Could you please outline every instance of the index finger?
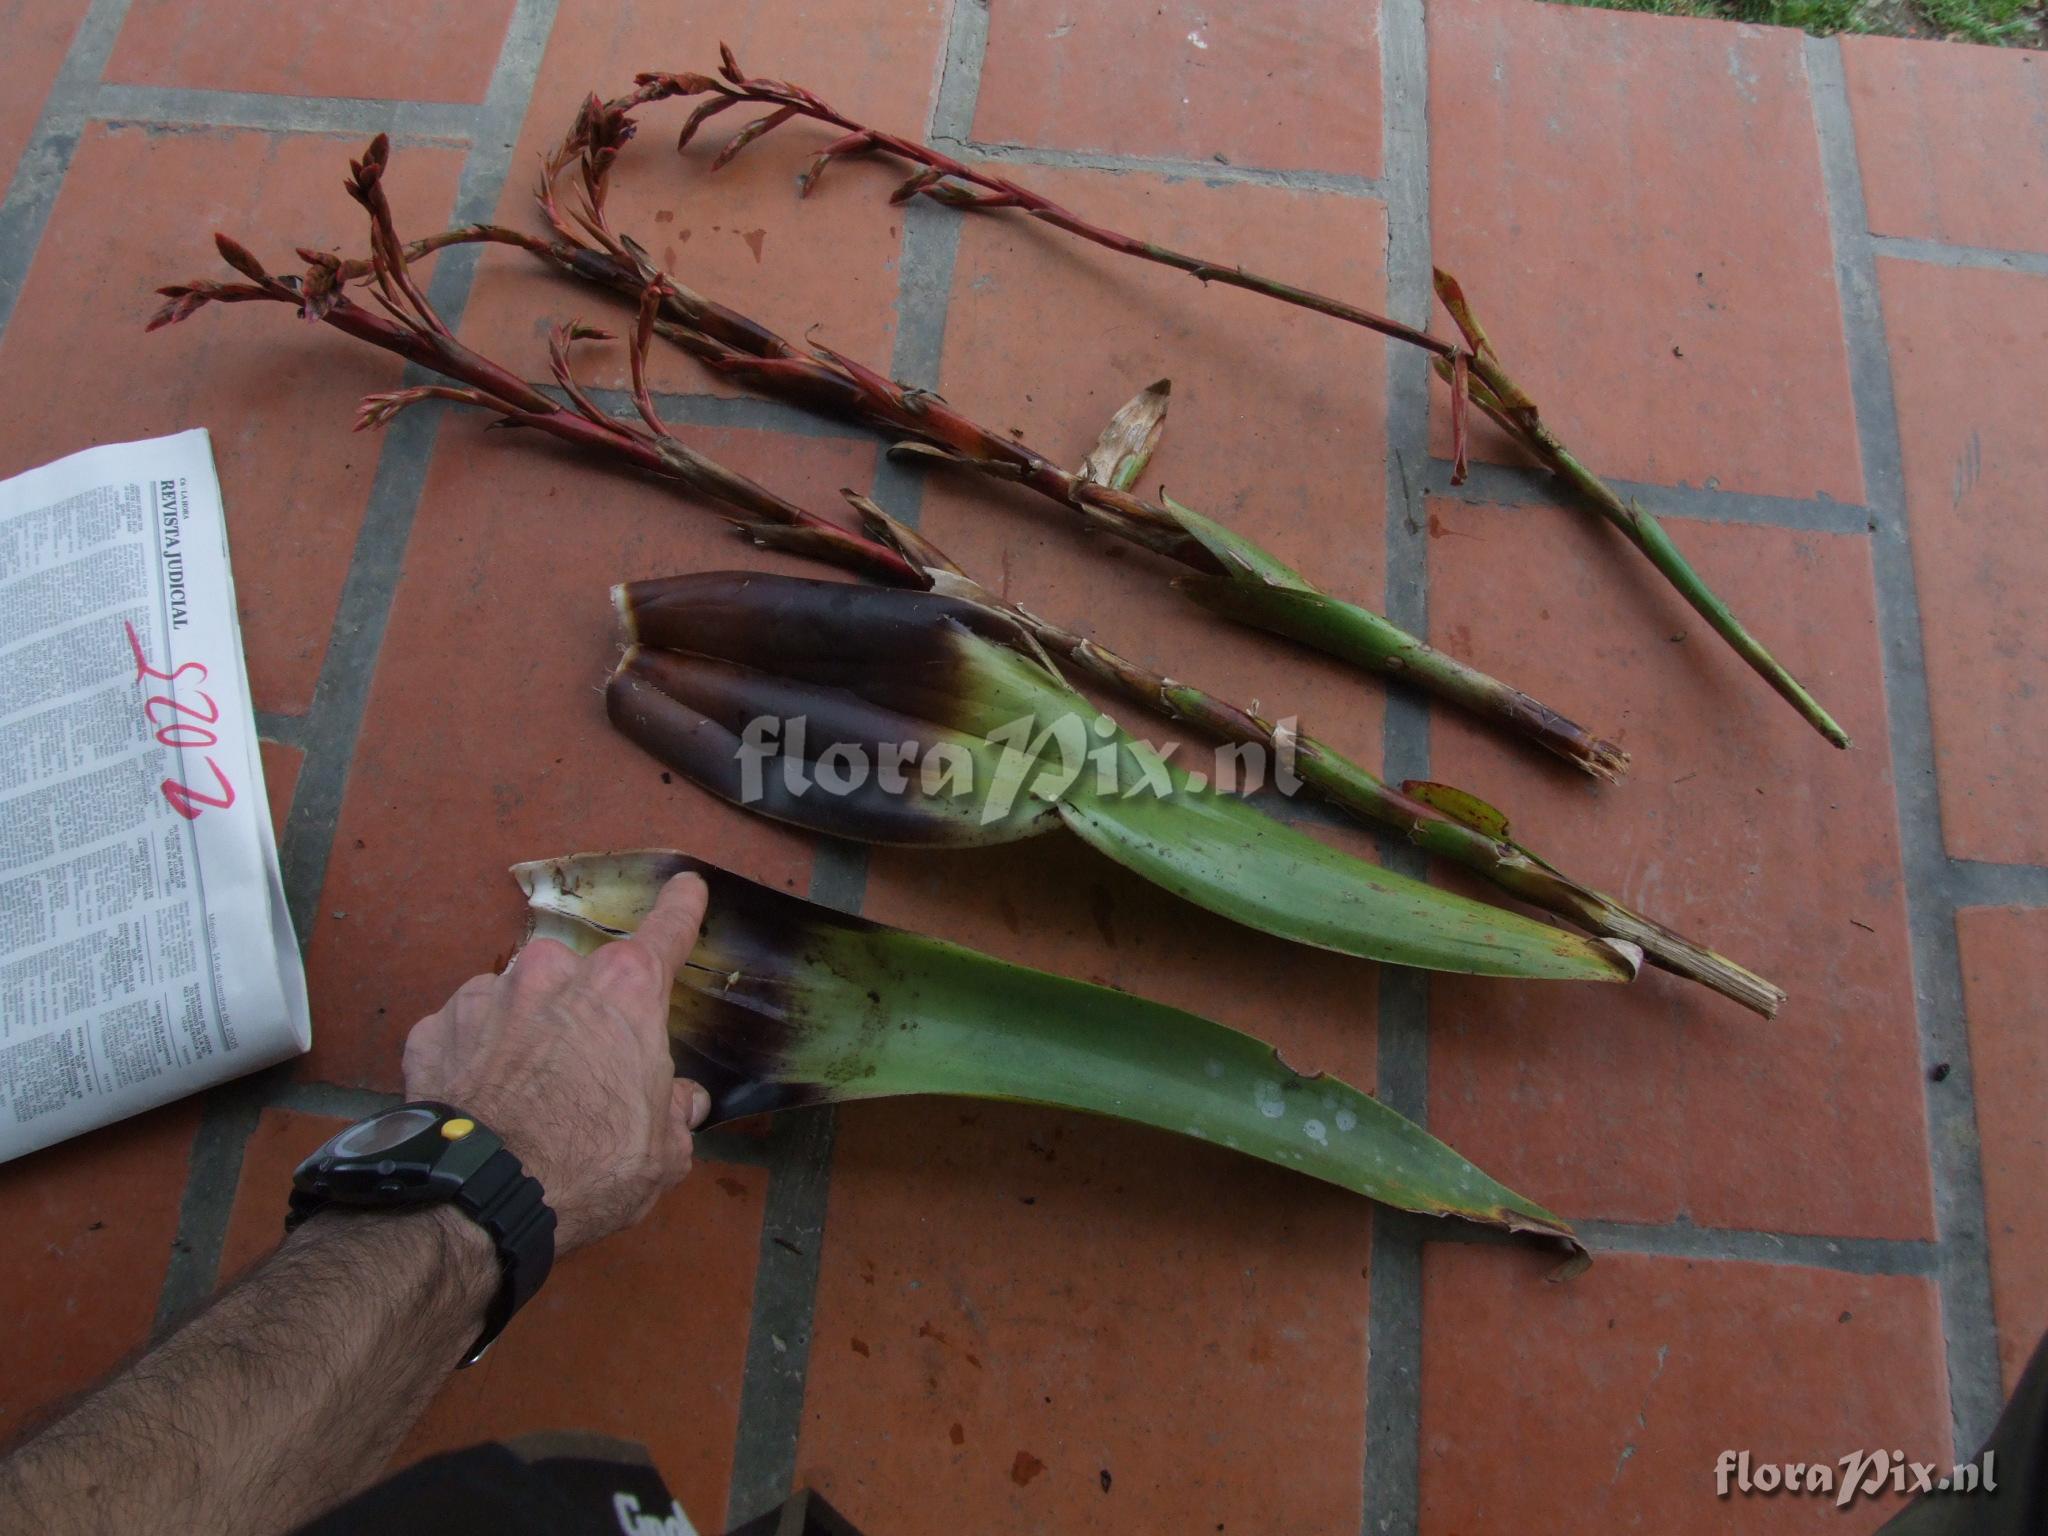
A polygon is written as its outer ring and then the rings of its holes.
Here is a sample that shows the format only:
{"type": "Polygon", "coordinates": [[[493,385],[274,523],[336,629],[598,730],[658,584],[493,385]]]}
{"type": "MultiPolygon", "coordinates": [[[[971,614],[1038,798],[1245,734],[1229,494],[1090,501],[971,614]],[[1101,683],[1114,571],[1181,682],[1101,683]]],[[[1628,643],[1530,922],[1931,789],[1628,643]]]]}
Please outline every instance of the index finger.
{"type": "Polygon", "coordinates": [[[708,903],[708,887],[699,875],[685,872],[670,879],[632,937],[616,947],[640,947],[660,967],[657,995],[666,998],[676,974],[695,946],[708,903]]]}

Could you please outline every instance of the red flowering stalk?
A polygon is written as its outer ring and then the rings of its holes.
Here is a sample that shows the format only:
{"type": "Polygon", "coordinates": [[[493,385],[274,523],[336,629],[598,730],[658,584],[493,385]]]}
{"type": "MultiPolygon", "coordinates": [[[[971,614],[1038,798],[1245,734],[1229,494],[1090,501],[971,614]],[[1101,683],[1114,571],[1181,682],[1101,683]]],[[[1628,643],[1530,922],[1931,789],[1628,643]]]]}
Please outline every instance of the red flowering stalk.
{"type": "MultiPolygon", "coordinates": [[[[932,392],[898,384],[877,370],[822,345],[799,346],[657,269],[639,244],[610,226],[605,208],[612,165],[635,131],[627,107],[590,97],[563,143],[545,164],[537,201],[557,238],[517,242],[561,269],[639,299],[651,286],[661,289],[656,332],[726,377],[801,406],[867,422],[950,464],[1017,483],[1076,513],[1091,527],[1142,545],[1189,567],[1175,586],[1214,612],[1292,638],[1420,687],[1511,728],[1596,777],[1614,779],[1627,767],[1627,754],[1537,700],[1424,643],[1371,610],[1325,593],[1260,547],[1175,501],[1149,502],[1129,491],[1134,476],[1095,476],[1066,468],[1027,443],[975,421],[932,392]]],[[[486,228],[474,238],[497,238],[486,228]]]]}
{"type": "MultiPolygon", "coordinates": [[[[398,239],[381,182],[389,156],[388,139],[379,134],[360,161],[352,161],[347,191],[370,215],[371,257],[350,264],[322,251],[299,249],[309,268],[303,276],[273,276],[244,246],[220,233],[215,246],[244,282],[195,281],[159,289],[166,301],[149,323],[150,330],[185,320],[208,303],[274,301],[455,381],[370,395],[362,402],[357,428],[381,426],[404,408],[431,399],[449,400],[492,412],[506,425],[532,428],[664,479],[678,481],[721,505],[743,530],[794,529],[846,567],[887,580],[922,584],[895,554],[800,507],[687,447],[660,422],[645,388],[644,354],[660,289],[648,285],[634,357],[634,399],[643,421],[625,421],[598,408],[577,385],[569,366],[568,348],[579,339],[608,339],[608,333],[578,324],[554,327],[550,342],[551,366],[571,405],[565,407],[456,339],[410,271],[415,254],[398,239]],[[348,285],[365,277],[374,309],[349,296],[348,285]]],[[[427,250],[469,239],[497,239],[487,226],[472,226],[422,244],[427,250]]]]}
{"type": "Polygon", "coordinates": [[[727,144],[711,162],[715,171],[750,143],[796,117],[807,118],[839,130],[800,179],[800,195],[808,195],[833,159],[863,154],[886,154],[916,167],[890,198],[898,204],[920,196],[960,210],[1013,210],[1107,249],[1182,271],[1203,282],[1235,287],[1372,330],[1432,353],[1437,370],[1452,387],[1453,484],[1465,478],[1468,398],[1628,537],[1730,646],[1833,745],[1846,748],[1849,736],[1748,631],[1694,570],[1650,511],[1620,496],[1571,453],[1502,364],[1454,280],[1440,269],[1434,274],[1439,295],[1466,340],[1463,347],[1379,313],[1249,271],[1240,265],[1181,252],[1098,225],[1011,178],[945,154],[927,144],[863,124],[837,111],[811,92],[790,82],[745,76],[730,49],[722,45],[719,75],[644,73],[636,76],[636,90],[613,105],[620,110],[672,97],[701,98],[678,137],[682,149],[709,118],[744,103],[770,109],[727,144]]]}

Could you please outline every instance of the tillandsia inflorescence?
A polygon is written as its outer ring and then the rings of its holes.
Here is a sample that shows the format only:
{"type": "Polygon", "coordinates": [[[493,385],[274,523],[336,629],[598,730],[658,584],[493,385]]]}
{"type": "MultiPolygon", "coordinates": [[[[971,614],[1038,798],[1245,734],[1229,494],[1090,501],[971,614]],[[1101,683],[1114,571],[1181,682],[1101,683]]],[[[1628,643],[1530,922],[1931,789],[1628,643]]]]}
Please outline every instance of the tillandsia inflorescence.
{"type": "Polygon", "coordinates": [[[920,453],[957,467],[1018,484],[1079,515],[1090,528],[1142,545],[1189,568],[1175,588],[1218,615],[1300,641],[1354,664],[1419,687],[1527,738],[1599,779],[1615,779],[1627,768],[1627,753],[1524,693],[1431,646],[1371,609],[1324,592],[1268,551],[1168,497],[1151,503],[1129,491],[1136,473],[1118,476],[1068,470],[1017,436],[978,423],[931,391],[900,385],[877,370],[820,344],[797,345],[654,268],[641,245],[610,228],[605,209],[611,169],[636,130],[630,112],[638,98],[608,104],[592,96],[544,170],[538,203],[565,250],[548,258],[574,274],[637,295],[654,282],[663,288],[657,332],[720,374],[798,405],[860,420],[901,438],[896,451],[920,453]],[[572,166],[578,172],[574,201],[565,213],[558,183],[572,166]]]}
{"type": "MultiPolygon", "coordinates": [[[[166,301],[148,323],[149,331],[185,320],[209,303],[276,302],[456,381],[454,385],[426,385],[370,396],[362,404],[357,427],[382,426],[404,408],[430,400],[446,400],[494,412],[505,425],[527,427],[597,451],[655,476],[680,483],[729,509],[730,517],[744,528],[775,528],[802,534],[811,550],[878,578],[918,583],[917,575],[889,551],[805,510],[686,447],[660,424],[640,378],[635,393],[644,421],[626,422],[597,407],[577,385],[569,365],[569,348],[578,341],[611,339],[608,333],[578,324],[556,326],[551,334],[551,363],[558,383],[572,403],[566,407],[457,340],[410,271],[419,251],[408,251],[397,235],[381,180],[389,158],[388,138],[380,134],[352,166],[346,188],[370,218],[371,257],[346,263],[325,252],[300,248],[297,254],[310,265],[303,275],[273,275],[246,249],[223,233],[215,235],[216,248],[244,282],[195,281],[159,289],[166,301]],[[350,298],[347,284],[365,279],[376,311],[350,298]]],[[[461,240],[500,239],[527,245],[524,236],[470,225],[434,243],[434,248],[461,240]]],[[[645,357],[644,334],[635,359],[645,357]]]]}
{"type": "MultiPolygon", "coordinates": [[[[612,164],[635,129],[623,109],[590,98],[566,141],[546,165],[538,199],[558,238],[550,242],[489,225],[460,226],[406,248],[389,228],[389,211],[364,203],[382,227],[369,262],[343,263],[319,252],[299,252],[316,263],[304,279],[269,277],[256,284],[189,283],[161,290],[170,300],[153,325],[183,319],[205,302],[269,297],[304,304],[305,312],[472,384],[469,392],[430,387],[382,396],[376,420],[420,399],[451,399],[500,411],[509,421],[589,444],[593,430],[620,436],[648,467],[740,508],[749,524],[788,530],[771,542],[799,547],[829,537],[759,486],[736,496],[708,483],[703,459],[669,439],[665,445],[591,407],[568,374],[567,346],[605,333],[578,326],[557,329],[553,372],[572,402],[564,409],[454,342],[405,273],[406,260],[465,241],[517,246],[571,274],[627,294],[641,304],[641,342],[651,330],[724,375],[794,403],[870,422],[955,465],[1019,483],[1080,514],[1088,525],[1162,553],[1190,568],[1175,586],[1214,612],[1306,643],[1361,666],[1412,683],[1528,738],[1597,778],[1613,780],[1626,770],[1628,754],[1531,697],[1422,642],[1372,610],[1326,593],[1257,545],[1173,500],[1149,503],[1122,486],[1065,469],[1024,442],[979,424],[928,391],[907,387],[820,344],[798,348],[758,323],[692,291],[652,265],[636,242],[608,228],[604,203],[612,164]],[[406,335],[358,307],[336,319],[347,282],[367,275],[406,335]],[[570,165],[579,169],[578,203],[565,215],[556,183],[570,165]],[[381,273],[391,274],[405,302],[386,300],[381,273]]],[[[352,196],[366,177],[374,189],[388,154],[381,137],[356,170],[352,196]]],[[[222,253],[239,272],[261,272],[247,252],[223,238],[222,253]]],[[[644,375],[635,373],[636,398],[645,402],[644,375]]]]}
{"type": "MultiPolygon", "coordinates": [[[[454,379],[461,387],[426,386],[368,398],[357,426],[376,426],[407,405],[437,398],[492,411],[502,424],[532,427],[721,505],[746,538],[774,543],[881,581],[918,588],[966,581],[953,562],[861,498],[854,498],[872,538],[863,540],[686,448],[661,423],[645,390],[645,354],[658,311],[708,303],[659,283],[623,284],[642,304],[630,344],[640,421],[619,420],[598,408],[573,380],[566,350],[574,338],[601,334],[574,325],[555,328],[552,363],[571,406],[565,409],[497,364],[454,342],[409,275],[409,263],[450,244],[487,240],[527,249],[578,275],[609,283],[620,268],[612,256],[491,226],[463,226],[406,247],[399,243],[377,183],[387,154],[380,140],[356,169],[349,186],[371,217],[373,258],[339,263],[323,252],[300,253],[312,265],[305,275],[272,276],[235,242],[217,237],[224,255],[247,282],[173,284],[150,328],[185,319],[208,302],[274,301],[454,379]],[[366,282],[385,313],[376,313],[349,297],[349,287],[366,282]]],[[[1479,803],[1452,790],[1434,797],[1460,814],[1394,789],[1313,737],[1294,739],[1296,768],[1306,784],[1352,813],[1392,828],[1429,851],[1463,864],[1512,894],[1594,932],[1641,946],[1653,964],[1694,979],[1768,1016],[1784,994],[1737,965],[1571,879],[1506,838],[1504,819],[1474,821],[1468,808],[1479,803]]],[[[1231,740],[1278,746],[1281,729],[1259,715],[1152,672],[1019,607],[999,604],[1047,649],[1141,706],[1231,740]]],[[[1157,438],[1166,395],[1155,386],[1118,415],[1085,466],[1090,478],[1134,479],[1157,438]]],[[[736,334],[748,323],[724,311],[720,331],[736,334]]],[[[975,601],[995,605],[988,593],[966,582],[975,601]]]]}
{"type": "Polygon", "coordinates": [[[676,977],[668,1025],[678,1071],[705,1085],[712,1099],[709,1124],[798,1106],[912,1095],[957,1095],[1082,1110],[1205,1140],[1406,1210],[1459,1218],[1561,1244],[1582,1264],[1584,1253],[1566,1222],[1494,1181],[1446,1145],[1373,1098],[1332,1077],[1294,1072],[1271,1046],[1218,1023],[1121,992],[1006,963],[969,949],[816,906],[679,852],[586,854],[519,865],[513,871],[535,912],[535,931],[586,952],[637,929],[667,877],[693,870],[711,887],[708,914],[695,951],[676,977]]]}
{"type": "Polygon", "coordinates": [[[1621,940],[1589,939],[1431,887],[1333,849],[1170,763],[1072,690],[1021,623],[992,608],[956,597],[746,572],[707,572],[628,584],[615,592],[631,643],[606,692],[612,722],[665,764],[737,805],[817,831],[869,842],[964,846],[1011,842],[1062,828],[1151,882],[1231,920],[1297,942],[1365,958],[1471,974],[1624,982],[1634,976],[1642,952],[1621,940]]]}
{"type": "Polygon", "coordinates": [[[1834,746],[1847,748],[1849,736],[1715,595],[1649,510],[1615,492],[1565,445],[1527,392],[1509,375],[1455,279],[1440,270],[1435,275],[1437,293],[1464,338],[1463,347],[1376,312],[1248,271],[1240,265],[1184,253],[1095,224],[1015,180],[952,157],[924,143],[862,124],[842,114],[797,84],[744,75],[730,49],[722,47],[718,75],[652,72],[636,76],[636,90],[613,105],[622,109],[668,98],[700,98],[679,136],[681,148],[711,116],[745,104],[769,109],[723,148],[711,163],[714,171],[759,137],[793,119],[806,118],[839,131],[799,180],[800,195],[808,195],[833,159],[881,153],[916,167],[892,196],[895,203],[921,197],[961,210],[1013,210],[1110,250],[1186,272],[1203,282],[1232,286],[1369,329],[1427,351],[1452,391],[1454,483],[1465,477],[1468,401],[1475,404],[1630,540],[1733,649],[1834,746]]]}

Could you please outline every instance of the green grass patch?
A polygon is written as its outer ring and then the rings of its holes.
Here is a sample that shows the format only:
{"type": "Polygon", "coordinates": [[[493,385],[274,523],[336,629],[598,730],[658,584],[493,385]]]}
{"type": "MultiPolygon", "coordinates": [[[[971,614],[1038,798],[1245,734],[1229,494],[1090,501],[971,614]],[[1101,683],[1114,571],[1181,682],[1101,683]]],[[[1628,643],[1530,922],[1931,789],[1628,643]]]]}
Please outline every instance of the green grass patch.
{"type": "Polygon", "coordinates": [[[2040,48],[2048,45],[2048,0],[1559,0],[1563,3],[1661,14],[1731,20],[1796,28],[1815,35],[1862,33],[2040,48]]]}

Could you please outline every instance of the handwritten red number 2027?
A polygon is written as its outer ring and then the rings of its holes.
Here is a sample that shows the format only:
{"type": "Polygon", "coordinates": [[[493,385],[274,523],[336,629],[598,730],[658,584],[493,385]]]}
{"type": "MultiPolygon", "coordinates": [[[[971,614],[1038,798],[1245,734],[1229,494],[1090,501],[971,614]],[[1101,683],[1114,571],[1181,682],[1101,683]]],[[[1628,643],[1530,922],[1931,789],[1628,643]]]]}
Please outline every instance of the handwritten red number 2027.
{"type": "MultiPolygon", "coordinates": [[[[219,736],[208,727],[220,721],[219,707],[209,694],[194,690],[206,707],[205,712],[168,694],[152,694],[144,703],[144,714],[152,725],[158,725],[157,708],[168,707],[175,717],[157,729],[154,739],[167,747],[203,750],[218,744],[219,736]]],[[[206,808],[226,809],[235,803],[235,790],[213,757],[209,755],[202,759],[217,781],[218,794],[206,794],[170,777],[162,780],[161,789],[168,804],[185,819],[196,820],[206,808]]],[[[131,622],[123,622],[136,666],[136,681],[148,678],[172,684],[188,672],[196,671],[198,682],[208,679],[208,670],[201,662],[185,662],[167,674],[148,665],[140,639],[131,622]]]]}

